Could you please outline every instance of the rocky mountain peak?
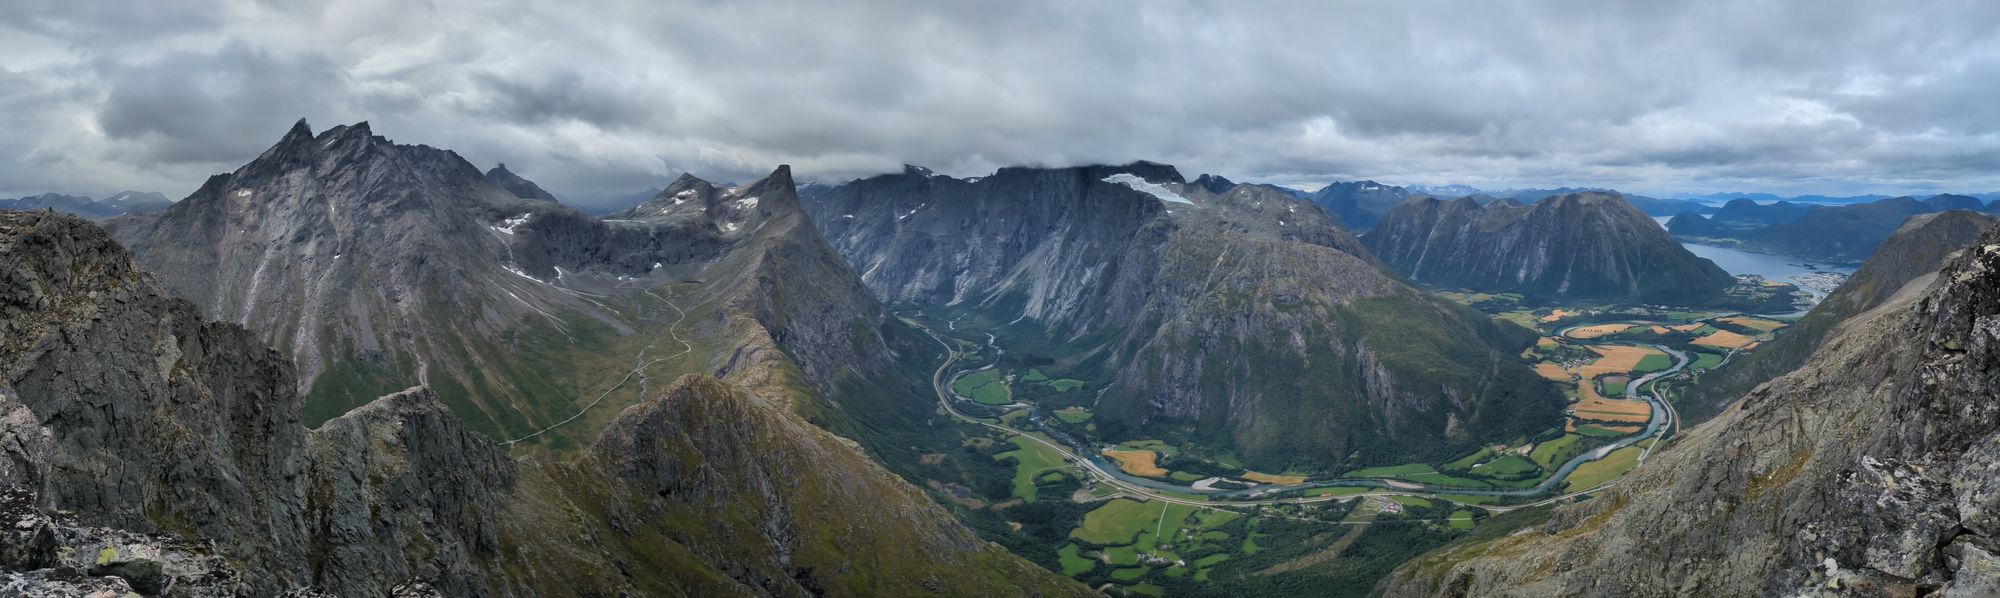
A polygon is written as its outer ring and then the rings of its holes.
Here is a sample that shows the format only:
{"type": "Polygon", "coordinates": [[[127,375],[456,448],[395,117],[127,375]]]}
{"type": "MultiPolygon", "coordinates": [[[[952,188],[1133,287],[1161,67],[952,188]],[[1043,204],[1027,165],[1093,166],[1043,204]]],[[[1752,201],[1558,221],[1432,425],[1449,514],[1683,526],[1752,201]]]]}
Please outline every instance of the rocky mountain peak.
{"type": "Polygon", "coordinates": [[[1218,175],[1208,174],[1201,174],[1193,183],[1194,185],[1202,188],[1212,193],[1221,194],[1236,186],[1236,183],[1228,179],[1218,175]]]}
{"type": "Polygon", "coordinates": [[[508,169],[504,163],[500,163],[483,175],[488,181],[520,198],[553,202],[558,202],[557,198],[533,182],[518,175],[508,169]]]}

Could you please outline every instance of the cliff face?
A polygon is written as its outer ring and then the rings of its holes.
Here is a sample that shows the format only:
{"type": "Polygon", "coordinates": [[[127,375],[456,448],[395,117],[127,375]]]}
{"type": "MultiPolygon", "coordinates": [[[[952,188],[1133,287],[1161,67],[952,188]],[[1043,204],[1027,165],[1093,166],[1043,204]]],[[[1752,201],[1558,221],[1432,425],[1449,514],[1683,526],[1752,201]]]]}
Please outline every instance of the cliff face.
{"type": "Polygon", "coordinates": [[[1968,246],[1995,221],[1992,217],[1963,210],[1911,217],[1845,283],[1775,339],[1761,346],[1757,351],[1739,355],[1729,366],[1707,373],[1687,392],[1678,408],[1681,416],[1688,425],[1705,421],[1760,384],[1796,369],[1844,322],[1881,304],[1912,279],[1937,271],[1953,253],[1968,246]]]}
{"type": "Polygon", "coordinates": [[[1419,197],[1398,205],[1361,239],[1371,250],[1394,269],[1418,282],[1445,288],[1464,288],[1488,292],[1514,292],[1553,298],[1667,304],[1698,304],[1718,299],[1734,279],[1718,266],[1687,251],[1651,220],[1615,194],[1588,192],[1553,196],[1527,207],[1505,199],[1481,206],[1467,197],[1451,202],[1419,197]]]}
{"type": "Polygon", "coordinates": [[[1381,588],[1389,595],[1983,595],[2000,592],[1999,520],[2000,410],[1992,400],[2000,382],[2000,334],[2000,232],[1990,230],[1937,274],[1915,278],[1872,309],[1842,324],[1798,370],[1759,387],[1709,423],[1685,432],[1608,492],[1583,504],[1559,508],[1541,527],[1508,537],[1451,548],[1409,563],[1381,588]]]}
{"type": "Polygon", "coordinates": [[[614,420],[596,447],[572,459],[510,461],[496,444],[466,429],[435,395],[422,387],[383,397],[309,432],[298,423],[299,401],[289,364],[242,327],[202,321],[188,302],[167,297],[102,230],[71,217],[0,211],[0,424],[0,511],[8,515],[10,540],[0,551],[0,587],[32,594],[174,587],[188,595],[270,594],[306,588],[336,596],[383,596],[393,591],[450,595],[646,594],[689,595],[1043,594],[1080,595],[1086,590],[978,540],[920,493],[873,464],[859,450],[792,415],[782,398],[762,398],[708,377],[694,375],[653,393],[614,420]]]}
{"type": "Polygon", "coordinates": [[[1317,208],[1269,186],[1236,185],[1216,194],[1217,181],[1188,185],[1170,166],[1142,163],[1120,167],[1003,170],[987,178],[959,180],[918,169],[849,183],[808,197],[807,208],[869,288],[890,301],[977,312],[1038,344],[1062,346],[1073,355],[1101,354],[1112,381],[1098,401],[1096,425],[1108,433],[1200,433],[1205,441],[1233,446],[1249,461],[1267,467],[1331,465],[1436,456],[1485,439],[1521,433],[1555,418],[1554,393],[1511,357],[1532,339],[1473,312],[1432,298],[1399,280],[1317,208]]]}

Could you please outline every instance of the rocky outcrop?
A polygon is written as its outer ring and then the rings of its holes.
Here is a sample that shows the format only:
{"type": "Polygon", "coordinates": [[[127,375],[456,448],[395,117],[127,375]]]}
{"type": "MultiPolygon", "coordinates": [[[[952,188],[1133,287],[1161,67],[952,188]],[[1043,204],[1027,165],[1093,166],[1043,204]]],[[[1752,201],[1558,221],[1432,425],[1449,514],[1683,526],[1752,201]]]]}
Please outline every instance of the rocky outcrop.
{"type": "Polygon", "coordinates": [[[693,377],[650,395],[609,425],[603,441],[574,459],[509,460],[493,442],[467,430],[434,393],[420,387],[381,398],[308,431],[298,423],[299,400],[288,363],[236,325],[203,322],[187,301],[167,297],[101,229],[54,213],[0,212],[0,421],[0,534],[0,588],[36,595],[132,590],[173,595],[676,595],[1085,594],[1085,589],[978,540],[914,488],[886,473],[853,446],[794,416],[781,398],[760,399],[709,377],[693,377]]]}
{"type": "MultiPolygon", "coordinates": [[[[76,219],[43,212],[0,212],[0,319],[0,382],[47,432],[46,459],[29,466],[16,465],[43,507],[75,511],[86,525],[212,539],[279,584],[303,581],[304,569],[290,559],[305,553],[300,495],[293,483],[304,472],[303,439],[289,364],[240,327],[204,321],[187,302],[165,297],[103,230],[76,219]]],[[[30,425],[12,433],[36,435],[30,425]]],[[[17,410],[8,420],[25,420],[17,410]]],[[[13,462],[39,460],[12,456],[13,462]]]]}
{"type": "Polygon", "coordinates": [[[1109,385],[1098,400],[1095,424],[1107,434],[1182,434],[1201,429],[1205,442],[1227,445],[1260,467],[1334,467],[1356,463],[1430,458],[1491,438],[1537,431],[1555,418],[1554,394],[1511,357],[1532,339],[1473,312],[1428,296],[1399,280],[1318,208],[1272,187],[1244,184],[1216,193],[1217,178],[1189,185],[1169,165],[1137,164],[1060,169],[1007,168],[982,179],[956,179],[916,168],[835,187],[808,197],[807,208],[870,290],[889,300],[975,314],[1029,345],[1063,348],[1048,359],[1102,359],[1109,385]]]}
{"type": "Polygon", "coordinates": [[[1553,196],[1527,207],[1505,199],[1481,206],[1468,197],[1449,202],[1420,197],[1400,204],[1361,239],[1386,264],[1417,282],[1441,288],[1461,288],[1493,293],[1512,292],[1554,299],[1693,305],[1718,301],[1735,279],[1710,261],[1691,254],[1650,219],[1613,193],[1587,192],[1553,196]]]}
{"type": "Polygon", "coordinates": [[[1937,271],[1956,252],[1972,243],[1996,221],[1992,217],[1961,210],[1911,217],[1848,280],[1777,338],[1760,346],[1758,351],[1736,355],[1728,366],[1705,373],[1690,387],[1679,405],[1679,413],[1687,426],[1707,420],[1760,384],[1795,370],[1845,321],[1884,302],[1911,280],[1937,271]]]}
{"type": "Polygon", "coordinates": [[[1556,511],[1545,524],[1531,531],[1434,553],[1405,566],[1381,588],[1390,596],[1693,595],[1989,595],[2000,591],[1993,574],[2000,530],[2000,496],[1993,483],[2000,458],[2000,412],[1993,400],[2000,377],[2000,231],[1990,230],[1936,274],[1915,278],[1875,307],[1847,321],[1796,371],[1759,387],[1712,421],[1682,434],[1603,495],[1556,511]]]}

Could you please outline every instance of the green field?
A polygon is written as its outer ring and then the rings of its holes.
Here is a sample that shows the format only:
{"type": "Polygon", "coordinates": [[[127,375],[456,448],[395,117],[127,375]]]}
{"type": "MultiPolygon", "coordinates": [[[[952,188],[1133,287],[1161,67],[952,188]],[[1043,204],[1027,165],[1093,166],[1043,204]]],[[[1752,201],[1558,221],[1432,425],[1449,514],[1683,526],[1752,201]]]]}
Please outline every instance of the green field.
{"type": "Polygon", "coordinates": [[[1198,481],[1206,478],[1202,475],[1181,471],[1170,471],[1168,478],[1178,482],[1189,483],[1198,481]]]}
{"type": "Polygon", "coordinates": [[[1490,456],[1494,453],[1490,447],[1482,447],[1477,451],[1467,456],[1446,464],[1443,469],[1450,470],[1463,470],[1469,468],[1490,456]]]}
{"type": "Polygon", "coordinates": [[[1080,556],[1080,548],[1075,544],[1071,542],[1058,551],[1058,556],[1063,575],[1072,577],[1095,569],[1098,561],[1080,556]]]}
{"type": "Polygon", "coordinates": [[[1673,358],[1664,354],[1652,353],[1641,359],[1634,367],[1633,371],[1647,373],[1664,370],[1671,368],[1674,362],[1673,358]]]}
{"type": "Polygon", "coordinates": [[[971,397],[976,389],[998,380],[1000,374],[995,370],[989,369],[975,372],[962,376],[953,383],[953,391],[962,396],[971,397]]]}
{"type": "Polygon", "coordinates": [[[1011,399],[1005,382],[1001,381],[997,370],[988,369],[965,375],[953,383],[953,390],[959,395],[968,397],[979,403],[989,405],[1003,405],[1011,403],[1011,399]]]}
{"type": "Polygon", "coordinates": [[[1131,568],[1124,568],[1113,570],[1110,576],[1113,581],[1127,582],[1135,581],[1143,577],[1147,573],[1148,569],[1143,567],[1135,567],[1131,568]]]}
{"type": "Polygon", "coordinates": [[[1071,532],[1071,537],[1095,544],[1106,545],[1131,544],[1141,531],[1151,532],[1162,511],[1161,505],[1121,498],[1112,500],[1086,514],[1082,526],[1071,532]]]}
{"type": "Polygon", "coordinates": [[[1583,438],[1578,435],[1571,434],[1539,444],[1531,452],[1531,459],[1542,467],[1551,469],[1576,454],[1569,449],[1583,438]]]}
{"type": "Polygon", "coordinates": [[[1474,519],[1473,512],[1468,510],[1461,509],[1453,512],[1448,516],[1448,526],[1454,529],[1469,530],[1476,526],[1474,519]]]}
{"type": "Polygon", "coordinates": [[[1635,445],[1626,447],[1613,452],[1602,459],[1583,464],[1573,471],[1565,481],[1567,491],[1585,490],[1618,478],[1634,467],[1643,448],[1635,445]]]}
{"type": "Polygon", "coordinates": [[[1475,468],[1475,473],[1494,476],[1511,476],[1529,473],[1536,471],[1540,468],[1537,463],[1519,455],[1506,455],[1475,468]]]}
{"type": "Polygon", "coordinates": [[[1067,392],[1081,387],[1086,384],[1084,380],[1068,379],[1054,379],[1048,381],[1048,385],[1060,392],[1067,392]]]}
{"type": "Polygon", "coordinates": [[[1037,500],[1034,478],[1043,472],[1058,471],[1068,465],[1061,454],[1050,448],[1021,436],[1015,436],[1009,439],[1018,449],[995,455],[994,459],[1005,460],[1011,458],[1017,462],[1013,482],[1013,496],[1032,502],[1037,500]]]}
{"type": "Polygon", "coordinates": [[[1129,566],[1138,564],[1137,547],[1128,545],[1107,548],[1102,551],[1110,565],[1129,566]]]}
{"type": "Polygon", "coordinates": [[[1163,456],[1175,456],[1179,454],[1179,449],[1160,440],[1148,439],[1144,440],[1135,440],[1120,443],[1115,447],[1119,450],[1145,450],[1154,451],[1163,456]]]}
{"type": "Polygon", "coordinates": [[[1626,383],[1610,381],[1600,379],[1598,382],[1601,388],[1601,394],[1607,397],[1617,397],[1623,395],[1625,391],[1626,383]]]}
{"type": "Polygon", "coordinates": [[[1027,373],[1021,376],[1020,380],[1024,382],[1042,382],[1050,379],[1038,369],[1030,369],[1027,373]]]}
{"type": "Polygon", "coordinates": [[[1696,358],[1689,367],[1696,370],[1705,370],[1712,369],[1721,365],[1723,361],[1723,356],[1718,354],[1702,351],[1696,351],[1694,354],[1696,358]]]}
{"type": "Polygon", "coordinates": [[[1093,414],[1088,409],[1081,407],[1071,407],[1069,408],[1061,409],[1054,412],[1054,416],[1060,421],[1067,424],[1080,424],[1090,420],[1093,414]]]}

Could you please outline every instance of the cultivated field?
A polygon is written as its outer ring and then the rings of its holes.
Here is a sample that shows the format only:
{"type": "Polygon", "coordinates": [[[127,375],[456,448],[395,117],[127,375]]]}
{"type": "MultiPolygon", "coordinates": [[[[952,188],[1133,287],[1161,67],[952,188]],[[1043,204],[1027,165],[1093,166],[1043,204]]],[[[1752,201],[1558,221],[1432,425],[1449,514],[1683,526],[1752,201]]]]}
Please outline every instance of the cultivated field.
{"type": "Polygon", "coordinates": [[[1241,477],[1253,481],[1271,484],[1288,485],[1304,483],[1307,479],[1305,476],[1292,476],[1268,474],[1245,470],[1241,477]]]}
{"type": "Polygon", "coordinates": [[[1767,332],[1786,327],[1785,323],[1770,320],[1741,316],[1732,316],[1718,319],[1719,321],[1767,332]]]}
{"type": "Polygon", "coordinates": [[[1575,328],[1564,333],[1569,337],[1577,339],[1592,339],[1622,332],[1632,327],[1630,324],[1615,323],[1611,324],[1602,324],[1575,328]]]}
{"type": "Polygon", "coordinates": [[[1718,330],[1714,333],[1695,340],[1690,344],[1696,345],[1730,349],[1736,349],[1741,348],[1754,342],[1754,338],[1724,330],[1718,330]]]}
{"type": "Polygon", "coordinates": [[[1645,422],[1651,418],[1651,407],[1648,402],[1617,399],[1607,399],[1592,392],[1575,404],[1576,416],[1583,419],[1598,421],[1623,422],[1645,422]]]}
{"type": "Polygon", "coordinates": [[[1151,477],[1164,476],[1169,472],[1156,464],[1156,453],[1149,451],[1106,450],[1101,453],[1111,459],[1124,471],[1134,475],[1151,477]]]}
{"type": "Polygon", "coordinates": [[[1571,380],[1572,376],[1570,372],[1562,368],[1559,364],[1551,362],[1542,362],[1535,364],[1533,369],[1539,375],[1553,381],[1563,382],[1567,382],[1571,380]]]}
{"type": "Polygon", "coordinates": [[[1649,356],[1662,355],[1659,351],[1649,348],[1624,345],[1593,345],[1588,348],[1602,356],[1597,360],[1578,369],[1578,373],[1588,379],[1607,374],[1623,374],[1635,370],[1639,364],[1649,356]]]}

